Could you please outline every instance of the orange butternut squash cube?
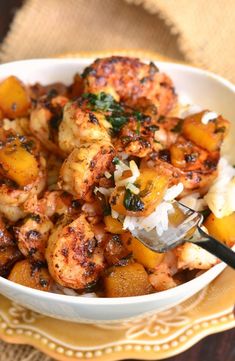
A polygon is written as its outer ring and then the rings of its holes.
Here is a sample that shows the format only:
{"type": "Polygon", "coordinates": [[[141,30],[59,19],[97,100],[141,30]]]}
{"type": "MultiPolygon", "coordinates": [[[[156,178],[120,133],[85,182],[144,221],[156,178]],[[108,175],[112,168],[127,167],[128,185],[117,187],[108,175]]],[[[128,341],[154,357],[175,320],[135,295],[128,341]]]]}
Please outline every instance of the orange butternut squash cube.
{"type": "Polygon", "coordinates": [[[117,219],[111,218],[113,217],[109,215],[104,217],[105,229],[108,232],[115,234],[121,234],[125,232],[125,230],[123,230],[121,222],[120,223],[117,219]]]}
{"type": "Polygon", "coordinates": [[[21,117],[27,115],[30,105],[30,99],[28,94],[24,86],[20,80],[14,76],[10,76],[4,80],[0,84],[0,107],[6,117],[13,119],[17,117],[21,117]]]}
{"type": "Polygon", "coordinates": [[[220,116],[215,119],[210,121],[206,124],[202,123],[202,118],[206,112],[205,111],[192,115],[186,118],[183,123],[182,132],[185,137],[193,142],[197,145],[211,152],[215,151],[219,149],[224,139],[228,132],[229,128],[229,122],[220,116]]]}
{"type": "Polygon", "coordinates": [[[124,242],[127,249],[131,251],[134,259],[145,267],[148,268],[154,268],[159,265],[162,261],[164,257],[164,253],[158,253],[151,250],[142,244],[137,238],[133,237],[131,233],[130,232],[126,232],[121,235],[121,238],[124,242]]]}
{"type": "Polygon", "coordinates": [[[235,243],[235,212],[230,215],[222,218],[216,218],[214,214],[211,213],[207,218],[204,224],[208,231],[210,235],[230,247],[234,245],[235,243]]]}
{"type": "Polygon", "coordinates": [[[148,278],[148,275],[143,266],[137,263],[133,263],[125,266],[118,266],[111,268],[110,273],[104,278],[104,282],[105,292],[106,297],[123,297],[136,296],[148,294],[152,292],[153,290],[148,278]]]}
{"type": "Polygon", "coordinates": [[[113,210],[117,212],[122,215],[139,216],[146,216],[152,213],[156,207],[162,200],[165,192],[168,186],[169,181],[169,177],[167,175],[158,173],[156,170],[148,168],[142,168],[140,171],[140,175],[136,181],[135,185],[139,190],[139,194],[134,194],[128,189],[123,188],[125,187],[116,188],[111,195],[110,200],[110,204],[113,210]]]}
{"type": "Polygon", "coordinates": [[[21,186],[25,186],[35,181],[38,175],[39,171],[37,162],[34,156],[22,146],[22,145],[17,139],[12,142],[7,144],[0,149],[0,164],[4,172],[4,175],[14,181],[21,186]]]}
{"type": "Polygon", "coordinates": [[[8,278],[9,280],[22,285],[32,288],[44,291],[49,291],[52,284],[52,280],[50,275],[48,271],[45,267],[36,267],[29,262],[29,260],[23,260],[21,261],[16,263],[12,269],[8,278]]]}

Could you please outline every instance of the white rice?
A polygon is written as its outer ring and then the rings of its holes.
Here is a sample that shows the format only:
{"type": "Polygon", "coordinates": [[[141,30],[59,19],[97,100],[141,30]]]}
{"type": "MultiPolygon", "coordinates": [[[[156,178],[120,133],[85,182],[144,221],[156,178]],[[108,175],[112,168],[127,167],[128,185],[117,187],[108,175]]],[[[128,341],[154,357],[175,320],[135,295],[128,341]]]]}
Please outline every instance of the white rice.
{"type": "Polygon", "coordinates": [[[228,162],[225,158],[221,158],[219,162],[218,169],[218,176],[210,188],[204,199],[210,209],[215,215],[216,217],[221,218],[227,216],[231,214],[235,211],[235,170],[228,162]]]}
{"type": "Polygon", "coordinates": [[[200,112],[203,110],[201,106],[194,104],[192,104],[192,100],[186,95],[182,94],[183,95],[179,95],[179,107],[176,115],[181,118],[186,118],[187,116],[195,114],[200,112]]]}
{"type": "Polygon", "coordinates": [[[200,194],[198,193],[195,193],[188,195],[180,199],[180,202],[184,205],[196,211],[201,211],[205,209],[207,205],[205,200],[202,198],[200,198],[200,194]]]}
{"type": "Polygon", "coordinates": [[[178,184],[173,186],[168,189],[167,190],[163,198],[166,201],[172,201],[181,194],[184,188],[183,184],[182,183],[178,183],[178,184]]]}
{"type": "Polygon", "coordinates": [[[133,160],[131,160],[128,167],[125,163],[124,163],[120,161],[116,166],[116,171],[115,169],[114,175],[115,185],[118,187],[126,186],[130,183],[134,184],[140,174],[140,172],[136,164],[133,160]],[[121,179],[123,172],[129,170],[127,171],[131,171],[132,175],[132,176],[129,177],[124,179],[121,179]]]}
{"type": "Polygon", "coordinates": [[[162,202],[161,204],[156,207],[155,211],[148,216],[146,217],[134,217],[126,216],[123,223],[123,229],[127,229],[131,231],[135,229],[142,230],[144,230],[148,232],[154,229],[155,228],[156,229],[156,233],[160,236],[168,229],[168,213],[173,210],[173,206],[171,203],[167,202],[162,202]]]}
{"type": "Polygon", "coordinates": [[[52,291],[54,293],[65,295],[72,296],[76,296],[76,297],[80,296],[81,297],[94,298],[98,297],[95,292],[92,292],[84,294],[80,294],[75,290],[65,287],[62,286],[57,283],[56,282],[53,286],[52,291]]]}
{"type": "Polygon", "coordinates": [[[204,114],[203,115],[201,119],[201,123],[204,123],[202,124],[207,125],[210,121],[215,119],[218,118],[218,114],[214,112],[210,111],[211,112],[207,112],[204,114]]]}
{"type": "Polygon", "coordinates": [[[109,188],[99,187],[95,187],[94,192],[96,195],[97,193],[98,192],[102,194],[106,197],[110,197],[111,193],[113,192],[114,188],[109,188]]]}
{"type": "Polygon", "coordinates": [[[127,229],[131,231],[135,229],[144,230],[148,232],[155,229],[157,234],[160,236],[168,229],[168,223],[169,225],[168,216],[169,212],[173,211],[173,206],[171,202],[174,199],[182,192],[183,188],[183,184],[179,182],[179,184],[172,187],[167,190],[164,196],[164,201],[159,204],[154,211],[149,216],[145,217],[139,217],[125,216],[123,224],[123,229],[127,229]]]}

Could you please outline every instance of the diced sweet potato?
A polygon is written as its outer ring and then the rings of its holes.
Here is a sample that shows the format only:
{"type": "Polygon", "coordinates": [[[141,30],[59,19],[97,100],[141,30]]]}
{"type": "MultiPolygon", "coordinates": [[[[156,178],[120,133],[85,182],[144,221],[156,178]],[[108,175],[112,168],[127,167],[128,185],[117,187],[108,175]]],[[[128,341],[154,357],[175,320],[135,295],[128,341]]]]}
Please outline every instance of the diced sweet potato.
{"type": "Polygon", "coordinates": [[[214,214],[212,213],[208,216],[204,224],[208,231],[211,236],[224,243],[228,246],[230,247],[234,245],[235,243],[235,212],[230,215],[222,218],[216,218],[214,214]]]}
{"type": "Polygon", "coordinates": [[[105,293],[106,297],[123,297],[136,296],[148,294],[152,292],[152,287],[148,279],[148,275],[143,266],[137,263],[133,263],[125,266],[121,266],[113,267],[108,275],[104,279],[105,293]]]}
{"type": "Polygon", "coordinates": [[[105,260],[108,264],[109,266],[114,265],[123,265],[128,263],[131,262],[131,252],[126,246],[124,241],[122,240],[120,235],[113,235],[108,241],[105,248],[104,253],[105,260]]]}
{"type": "Polygon", "coordinates": [[[225,136],[227,135],[229,127],[229,122],[220,116],[217,118],[208,122],[208,124],[203,124],[201,120],[203,116],[206,112],[204,111],[199,113],[192,115],[186,118],[183,123],[182,132],[185,137],[193,142],[197,145],[211,152],[215,151],[219,149],[225,136]]]}
{"type": "Polygon", "coordinates": [[[30,99],[26,90],[24,86],[19,79],[14,76],[10,76],[4,80],[0,83],[0,106],[5,116],[11,119],[27,115],[30,105],[30,99]]]}
{"type": "Polygon", "coordinates": [[[110,198],[110,202],[112,209],[122,215],[139,216],[146,216],[153,212],[157,205],[161,202],[168,185],[169,179],[167,175],[158,173],[156,170],[147,168],[142,168],[140,175],[135,183],[135,186],[140,189],[138,194],[133,194],[130,190],[123,187],[119,188],[115,188],[110,198]]]}
{"type": "Polygon", "coordinates": [[[147,268],[154,268],[161,263],[164,257],[164,254],[161,254],[153,251],[143,245],[139,240],[132,236],[130,232],[125,232],[125,233],[121,235],[121,239],[123,240],[125,245],[132,253],[133,257],[137,262],[141,264],[147,268]]]}
{"type": "Polygon", "coordinates": [[[51,286],[52,282],[51,276],[49,275],[48,270],[44,267],[38,267],[30,263],[29,260],[22,260],[24,261],[17,262],[14,266],[9,275],[8,279],[16,283],[32,288],[44,291],[49,291],[51,286]]]}
{"type": "Polygon", "coordinates": [[[22,256],[20,252],[16,246],[8,246],[10,247],[0,248],[0,275],[2,276],[6,276],[13,264],[21,258],[22,256]]]}
{"type": "Polygon", "coordinates": [[[152,285],[157,292],[163,291],[172,288],[176,287],[178,284],[171,274],[168,265],[164,262],[158,266],[155,272],[149,275],[149,280],[152,285]]]}
{"type": "Polygon", "coordinates": [[[105,229],[108,232],[115,234],[121,234],[125,232],[122,227],[121,221],[120,223],[117,219],[111,218],[113,217],[109,215],[104,217],[105,229]]]}
{"type": "Polygon", "coordinates": [[[7,144],[0,149],[0,164],[3,169],[5,175],[9,178],[14,181],[21,186],[25,186],[31,183],[36,180],[39,171],[37,162],[34,156],[30,153],[22,146],[18,140],[16,140],[8,144],[7,144]]]}

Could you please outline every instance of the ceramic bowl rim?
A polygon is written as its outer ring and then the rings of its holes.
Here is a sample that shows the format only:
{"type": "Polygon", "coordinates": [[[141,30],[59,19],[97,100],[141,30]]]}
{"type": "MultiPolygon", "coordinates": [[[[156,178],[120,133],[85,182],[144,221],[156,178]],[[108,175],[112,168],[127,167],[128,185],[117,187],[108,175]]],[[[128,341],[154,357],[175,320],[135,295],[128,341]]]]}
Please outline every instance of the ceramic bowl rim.
{"type": "MultiPolygon", "coordinates": [[[[38,297],[45,300],[64,302],[67,304],[73,303],[88,305],[107,305],[130,304],[135,304],[144,303],[161,300],[165,298],[173,297],[182,292],[192,284],[199,280],[210,278],[213,273],[219,274],[226,266],[225,264],[221,262],[211,268],[201,275],[183,284],[167,290],[146,295],[139,296],[112,298],[106,298],[102,297],[92,298],[80,296],[63,295],[34,289],[15,283],[0,276],[0,285],[6,286],[12,288],[16,291],[26,294],[33,297],[38,297]]],[[[165,65],[177,70],[178,69],[212,78],[213,79],[226,87],[235,94],[235,86],[233,83],[219,75],[213,73],[193,66],[166,61],[156,61],[152,61],[161,67],[165,65]]],[[[71,58],[42,58],[21,60],[0,64],[0,69],[5,67],[24,64],[36,64],[40,65],[41,63],[48,64],[46,63],[69,64],[74,64],[78,63],[83,65],[88,61],[94,60],[94,57],[71,58]]],[[[146,61],[146,58],[142,59],[146,61]]]]}

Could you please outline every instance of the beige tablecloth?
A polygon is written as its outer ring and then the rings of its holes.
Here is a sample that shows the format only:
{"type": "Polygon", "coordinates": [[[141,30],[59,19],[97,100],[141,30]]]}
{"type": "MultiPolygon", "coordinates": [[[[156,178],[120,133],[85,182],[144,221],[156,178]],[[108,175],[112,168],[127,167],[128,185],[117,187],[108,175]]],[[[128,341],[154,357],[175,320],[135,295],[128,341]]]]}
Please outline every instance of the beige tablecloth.
{"type": "MultiPolygon", "coordinates": [[[[229,0],[80,0],[27,0],[15,17],[10,30],[0,50],[0,61],[5,62],[19,59],[41,57],[46,57],[68,52],[93,51],[116,49],[140,49],[157,52],[179,61],[185,60],[218,73],[235,82],[235,48],[234,44],[235,34],[235,0],[229,0]]],[[[51,359],[30,347],[8,345],[0,341],[0,361],[47,361],[51,359]]]]}
{"type": "Polygon", "coordinates": [[[44,57],[72,51],[91,51],[111,49],[144,49],[158,52],[177,60],[186,60],[196,65],[209,69],[222,75],[231,80],[235,81],[235,48],[234,44],[235,34],[235,0],[95,0],[28,0],[16,16],[12,25],[11,30],[5,40],[0,52],[0,61],[4,62],[19,59],[37,57],[44,57]]]}

